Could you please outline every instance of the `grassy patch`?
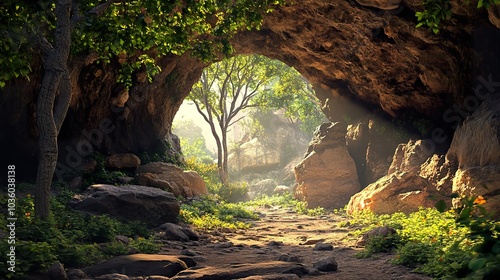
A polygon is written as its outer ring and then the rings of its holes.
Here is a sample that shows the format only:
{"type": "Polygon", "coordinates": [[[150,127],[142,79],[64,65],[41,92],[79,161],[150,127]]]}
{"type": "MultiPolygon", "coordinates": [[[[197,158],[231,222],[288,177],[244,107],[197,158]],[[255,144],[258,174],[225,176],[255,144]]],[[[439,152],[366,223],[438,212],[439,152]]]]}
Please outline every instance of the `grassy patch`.
{"type": "Polygon", "coordinates": [[[183,221],[192,225],[198,228],[207,229],[218,229],[222,228],[237,229],[244,229],[250,227],[248,220],[254,220],[258,218],[256,214],[240,204],[228,203],[217,199],[212,196],[208,196],[188,203],[183,203],[181,206],[180,216],[183,221]]]}
{"type": "MultiPolygon", "coordinates": [[[[396,229],[398,234],[386,237],[375,237],[370,240],[363,251],[359,253],[359,257],[368,257],[378,252],[385,252],[395,249],[396,255],[392,262],[414,268],[416,271],[439,279],[455,279],[465,277],[470,273],[472,260],[477,259],[478,253],[476,248],[483,243],[484,237],[473,235],[470,228],[457,221],[457,214],[453,211],[447,211],[441,212],[432,208],[423,208],[411,214],[397,213],[390,215],[376,215],[367,211],[355,213],[351,218],[350,224],[363,227],[356,232],[361,234],[375,227],[382,226],[389,226],[396,229]]],[[[478,219],[473,216],[468,216],[468,219],[478,219]]],[[[500,259],[497,259],[497,266],[500,259]]]]}
{"type": "MultiPolygon", "coordinates": [[[[16,205],[16,272],[5,276],[9,278],[20,278],[29,273],[43,272],[57,260],[67,267],[83,267],[126,252],[133,251],[147,253],[157,252],[159,248],[145,224],[137,222],[123,223],[106,216],[100,216],[88,215],[68,209],[66,205],[73,194],[65,190],[59,190],[60,195],[51,198],[51,216],[46,220],[38,220],[33,217],[34,209],[34,198],[29,194],[23,197],[18,197],[16,205]],[[124,235],[130,238],[128,244],[120,244],[115,239],[115,235],[124,235]]],[[[6,262],[6,254],[1,254],[0,259],[0,270],[7,271],[6,262]]],[[[0,228],[7,232],[6,218],[3,212],[0,216],[0,228]]],[[[10,244],[3,241],[0,245],[0,251],[7,252],[10,244]]],[[[6,205],[6,194],[0,194],[0,205],[6,205]]]]}
{"type": "Polygon", "coordinates": [[[307,208],[307,202],[297,200],[297,199],[293,198],[292,194],[282,194],[284,195],[263,196],[251,201],[241,203],[241,205],[252,207],[266,206],[277,206],[288,207],[299,214],[302,214],[312,216],[317,216],[324,215],[326,212],[324,208],[318,207],[311,209],[307,208]]]}

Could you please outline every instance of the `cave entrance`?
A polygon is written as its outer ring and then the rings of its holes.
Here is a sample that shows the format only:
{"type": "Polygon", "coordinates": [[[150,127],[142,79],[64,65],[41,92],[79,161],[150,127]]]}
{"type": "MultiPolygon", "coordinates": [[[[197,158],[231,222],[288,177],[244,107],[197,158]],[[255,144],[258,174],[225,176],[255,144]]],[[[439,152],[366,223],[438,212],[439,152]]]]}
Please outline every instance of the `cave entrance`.
{"type": "Polygon", "coordinates": [[[327,120],[321,109],[321,102],[316,98],[314,88],[298,71],[280,61],[259,55],[239,55],[214,64],[204,69],[200,79],[193,87],[190,94],[180,108],[173,122],[173,132],[179,136],[184,155],[188,165],[205,164],[212,164],[217,166],[215,170],[219,170],[219,176],[223,182],[226,175],[229,180],[223,184],[231,190],[225,190],[216,182],[207,182],[210,192],[218,194],[230,194],[226,199],[233,200],[256,197],[262,194],[271,195],[276,192],[292,192],[295,183],[294,167],[302,158],[315,129],[320,123],[327,120]],[[242,191],[248,187],[248,192],[242,191]]]}

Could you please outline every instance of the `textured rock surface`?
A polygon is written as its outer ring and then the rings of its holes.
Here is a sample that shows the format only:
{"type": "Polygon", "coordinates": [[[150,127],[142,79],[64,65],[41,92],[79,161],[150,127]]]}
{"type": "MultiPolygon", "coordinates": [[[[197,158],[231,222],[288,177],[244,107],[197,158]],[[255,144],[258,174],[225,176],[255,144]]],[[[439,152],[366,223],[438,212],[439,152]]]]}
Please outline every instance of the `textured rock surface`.
{"type": "Polygon", "coordinates": [[[106,166],[110,168],[134,168],[138,167],[141,163],[140,159],[135,155],[130,153],[124,153],[120,154],[115,154],[110,156],[106,158],[106,166]]]}
{"type": "Polygon", "coordinates": [[[348,202],[351,196],[360,190],[355,164],[348,152],[345,141],[346,126],[341,123],[324,123],[315,130],[314,137],[304,158],[295,168],[295,173],[296,181],[298,185],[295,190],[295,196],[300,199],[307,201],[309,207],[313,208],[319,206],[329,208],[341,208],[348,202]]]}
{"type": "Polygon", "coordinates": [[[307,274],[307,270],[303,265],[289,262],[274,261],[274,262],[229,265],[224,267],[207,267],[191,270],[191,269],[183,271],[173,278],[175,280],[188,280],[231,279],[235,279],[248,277],[258,275],[263,275],[281,273],[288,273],[300,276],[307,274]]]}
{"type": "Polygon", "coordinates": [[[128,276],[145,276],[154,275],[171,277],[175,275],[179,272],[188,268],[196,265],[195,261],[188,257],[182,256],[156,255],[144,254],[134,254],[132,255],[120,256],[83,269],[86,274],[94,278],[98,276],[115,273],[122,274],[128,276]]]}
{"type": "Polygon", "coordinates": [[[417,211],[419,207],[433,207],[437,201],[436,199],[442,195],[438,191],[430,178],[420,176],[421,166],[428,160],[429,152],[426,148],[428,143],[420,140],[416,141],[411,140],[406,144],[399,145],[394,155],[392,163],[387,175],[383,177],[371,184],[351,198],[347,207],[347,212],[350,213],[364,209],[368,209],[376,213],[382,214],[393,213],[398,211],[407,212],[417,211]],[[433,199],[429,198],[436,197],[433,199]]]}
{"type": "Polygon", "coordinates": [[[200,196],[208,194],[205,182],[204,181],[199,174],[193,171],[185,171],[175,165],[161,162],[153,162],[141,166],[137,169],[139,185],[140,184],[158,188],[172,192],[176,196],[182,196],[187,198],[200,196]]]}
{"type": "Polygon", "coordinates": [[[84,212],[95,214],[106,214],[119,220],[124,221],[142,221],[151,226],[157,226],[166,222],[175,222],[179,213],[180,206],[173,194],[159,189],[144,186],[130,185],[121,186],[103,185],[92,185],[83,193],[74,197],[69,204],[75,209],[84,212]]]}
{"type": "Polygon", "coordinates": [[[452,190],[458,194],[470,196],[475,195],[481,195],[485,198],[487,202],[484,206],[498,217],[500,216],[500,96],[493,99],[489,100],[481,105],[455,132],[452,143],[446,157],[447,161],[458,166],[453,182],[452,190]]]}

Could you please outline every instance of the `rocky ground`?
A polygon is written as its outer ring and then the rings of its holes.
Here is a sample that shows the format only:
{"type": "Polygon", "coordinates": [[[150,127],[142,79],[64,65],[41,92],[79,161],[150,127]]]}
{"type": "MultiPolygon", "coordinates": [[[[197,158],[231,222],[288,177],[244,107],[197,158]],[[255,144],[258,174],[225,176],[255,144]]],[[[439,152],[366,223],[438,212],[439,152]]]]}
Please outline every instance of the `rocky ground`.
{"type": "MultiPolygon", "coordinates": [[[[363,249],[356,245],[358,238],[353,235],[354,228],[340,226],[341,222],[347,222],[347,218],[332,213],[316,217],[301,215],[285,207],[277,206],[256,208],[262,219],[252,222],[253,226],[246,230],[232,230],[200,231],[196,234],[184,227],[168,223],[161,226],[158,235],[162,243],[161,252],[155,255],[137,254],[121,256],[81,270],[71,270],[63,277],[49,275],[49,279],[60,279],[79,280],[83,279],[106,280],[165,280],[169,279],[184,280],[210,279],[215,280],[238,279],[254,280],[263,279],[271,280],[306,279],[324,280],[329,279],[371,279],[384,280],[388,279],[421,280],[430,278],[413,272],[409,268],[390,264],[394,254],[384,253],[365,259],[356,258],[354,254],[363,249]]],[[[51,269],[54,275],[65,274],[63,269],[56,267],[51,269]]]]}
{"type": "MultiPolygon", "coordinates": [[[[406,267],[391,265],[390,260],[395,256],[391,254],[379,254],[375,257],[366,259],[359,259],[354,256],[362,248],[356,247],[356,238],[349,234],[352,230],[338,225],[347,219],[339,215],[331,214],[316,217],[312,217],[298,214],[285,208],[277,207],[258,208],[262,216],[250,229],[233,232],[210,231],[200,234],[200,241],[182,242],[176,242],[168,241],[162,249],[162,254],[189,255],[198,262],[197,267],[203,267],[202,272],[206,275],[212,273],[222,275],[220,279],[234,279],[228,274],[221,274],[220,269],[227,267],[229,271],[237,268],[246,267],[254,272],[248,271],[242,276],[267,274],[275,272],[282,272],[287,269],[287,263],[292,272],[297,270],[296,263],[301,263],[310,272],[300,277],[307,279],[408,279],[431,279],[422,275],[413,273],[406,267]],[[320,272],[314,268],[314,264],[327,257],[333,257],[338,265],[337,271],[329,272],[320,272]],[[269,265],[280,268],[275,271],[264,268],[269,265]],[[276,261],[286,261],[286,265],[276,261]]],[[[197,278],[201,274],[187,274],[183,278],[184,271],[176,279],[217,279],[215,278],[197,278]]],[[[290,279],[286,278],[274,278],[270,275],[269,278],[248,278],[251,279],[290,279]]]]}

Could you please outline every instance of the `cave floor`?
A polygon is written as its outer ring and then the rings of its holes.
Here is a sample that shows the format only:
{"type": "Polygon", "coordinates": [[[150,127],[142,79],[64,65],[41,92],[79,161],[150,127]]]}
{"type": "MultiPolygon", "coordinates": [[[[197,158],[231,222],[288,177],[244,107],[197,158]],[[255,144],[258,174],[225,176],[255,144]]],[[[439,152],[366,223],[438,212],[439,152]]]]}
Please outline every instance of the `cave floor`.
{"type": "Polygon", "coordinates": [[[200,234],[200,240],[186,243],[176,242],[170,242],[162,248],[162,254],[179,254],[183,251],[189,251],[194,254],[199,266],[218,268],[236,264],[253,264],[279,260],[287,255],[295,261],[303,264],[309,269],[313,268],[313,264],[326,257],[333,256],[338,264],[338,271],[322,273],[318,275],[303,275],[302,279],[339,279],[343,280],[356,279],[374,279],[378,280],[395,279],[415,280],[432,278],[412,272],[410,268],[391,264],[391,260],[396,256],[392,253],[380,253],[365,259],[356,258],[354,254],[363,249],[356,245],[357,238],[351,233],[357,229],[353,227],[340,227],[341,222],[347,223],[347,218],[337,214],[331,213],[317,217],[297,214],[289,209],[280,207],[261,207],[255,210],[262,216],[260,220],[252,221],[253,226],[247,230],[225,231],[207,231],[200,234]],[[333,245],[333,250],[327,251],[318,251],[313,248],[320,242],[333,245]]]}

